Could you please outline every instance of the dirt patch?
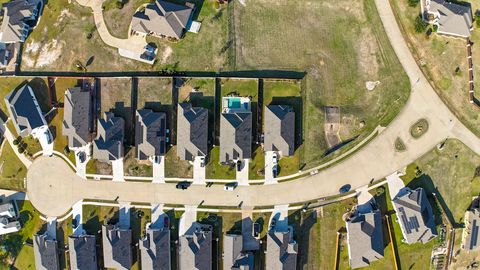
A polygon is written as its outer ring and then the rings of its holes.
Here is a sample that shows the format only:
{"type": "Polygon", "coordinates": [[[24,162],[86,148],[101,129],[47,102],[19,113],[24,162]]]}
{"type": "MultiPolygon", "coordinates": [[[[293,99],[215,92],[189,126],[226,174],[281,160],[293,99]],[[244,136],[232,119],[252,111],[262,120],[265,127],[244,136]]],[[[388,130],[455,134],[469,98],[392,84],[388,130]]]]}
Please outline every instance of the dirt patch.
{"type": "Polygon", "coordinates": [[[161,59],[161,63],[163,64],[167,63],[167,61],[170,57],[172,55],[173,51],[171,47],[167,45],[167,46],[164,47],[162,53],[161,59]]]}
{"type": "Polygon", "coordinates": [[[62,23],[65,19],[66,18],[70,17],[72,14],[68,9],[63,9],[61,12],[59,17],[58,18],[57,22],[54,23],[54,26],[57,27],[62,23]]]}
{"type": "Polygon", "coordinates": [[[360,38],[361,38],[360,42],[357,42],[357,51],[359,68],[362,73],[370,79],[376,79],[378,72],[379,68],[377,59],[378,45],[376,41],[369,28],[363,28],[361,32],[360,38]]]}
{"type": "Polygon", "coordinates": [[[327,143],[329,147],[330,148],[337,145],[341,143],[341,140],[339,136],[340,124],[340,108],[338,107],[328,106],[329,107],[325,107],[325,127],[324,125],[325,136],[327,143]]]}
{"type": "Polygon", "coordinates": [[[49,65],[55,62],[61,55],[63,47],[65,43],[54,39],[48,43],[44,46],[41,46],[40,43],[33,41],[29,44],[28,44],[23,57],[24,62],[28,67],[39,68],[49,65]]]}

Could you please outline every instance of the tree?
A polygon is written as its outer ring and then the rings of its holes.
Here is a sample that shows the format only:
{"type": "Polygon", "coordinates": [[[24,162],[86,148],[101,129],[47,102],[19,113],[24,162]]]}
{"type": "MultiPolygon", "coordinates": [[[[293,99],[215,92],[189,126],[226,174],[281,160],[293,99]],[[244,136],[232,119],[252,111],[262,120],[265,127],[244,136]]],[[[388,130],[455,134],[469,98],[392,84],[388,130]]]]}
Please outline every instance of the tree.
{"type": "Polygon", "coordinates": [[[416,7],[418,4],[420,0],[408,0],[408,5],[411,7],[416,7]]]}
{"type": "Polygon", "coordinates": [[[415,32],[420,33],[424,32],[427,29],[428,23],[424,21],[421,15],[420,15],[418,16],[417,16],[414,23],[415,31],[415,32]]]}

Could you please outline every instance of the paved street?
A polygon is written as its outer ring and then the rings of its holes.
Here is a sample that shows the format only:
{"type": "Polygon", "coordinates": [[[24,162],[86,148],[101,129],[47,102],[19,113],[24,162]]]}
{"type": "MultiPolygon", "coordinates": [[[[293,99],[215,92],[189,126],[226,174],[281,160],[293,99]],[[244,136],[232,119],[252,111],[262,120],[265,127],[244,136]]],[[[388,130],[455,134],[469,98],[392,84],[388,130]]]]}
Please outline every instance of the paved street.
{"type": "Polygon", "coordinates": [[[406,166],[434,148],[439,143],[448,138],[457,138],[480,155],[480,140],[463,125],[458,120],[438,97],[419,69],[404,40],[396,22],[388,1],[382,0],[374,0],[387,34],[400,61],[409,76],[412,87],[411,95],[406,105],[389,126],[369,143],[351,156],[335,165],[321,171],[316,175],[272,185],[263,185],[239,186],[233,191],[224,191],[222,185],[205,186],[193,185],[186,190],[177,190],[174,184],[154,184],[147,182],[86,181],[78,177],[59,157],[38,157],[30,167],[27,176],[27,195],[38,210],[48,216],[59,216],[65,214],[75,202],[81,199],[106,200],[113,200],[118,196],[119,200],[142,203],[158,203],[175,204],[217,206],[267,206],[298,203],[336,194],[341,186],[349,183],[354,190],[367,184],[373,179],[381,179],[406,166]],[[409,131],[412,124],[424,117],[429,123],[429,131],[418,139],[412,138],[409,131]],[[394,143],[397,138],[401,138],[406,146],[406,151],[400,152],[395,151],[394,143]]]}

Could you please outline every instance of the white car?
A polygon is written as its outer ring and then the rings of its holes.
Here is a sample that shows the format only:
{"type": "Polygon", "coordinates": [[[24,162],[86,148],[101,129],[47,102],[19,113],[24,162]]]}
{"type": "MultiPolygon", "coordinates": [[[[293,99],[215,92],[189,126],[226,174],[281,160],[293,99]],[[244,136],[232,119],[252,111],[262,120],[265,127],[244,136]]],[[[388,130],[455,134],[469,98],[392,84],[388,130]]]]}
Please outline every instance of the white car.
{"type": "Polygon", "coordinates": [[[225,191],[232,191],[237,187],[237,183],[229,183],[225,185],[224,188],[225,191]]]}
{"type": "Polygon", "coordinates": [[[278,156],[276,152],[274,152],[272,156],[272,165],[275,166],[278,164],[278,156]]]}

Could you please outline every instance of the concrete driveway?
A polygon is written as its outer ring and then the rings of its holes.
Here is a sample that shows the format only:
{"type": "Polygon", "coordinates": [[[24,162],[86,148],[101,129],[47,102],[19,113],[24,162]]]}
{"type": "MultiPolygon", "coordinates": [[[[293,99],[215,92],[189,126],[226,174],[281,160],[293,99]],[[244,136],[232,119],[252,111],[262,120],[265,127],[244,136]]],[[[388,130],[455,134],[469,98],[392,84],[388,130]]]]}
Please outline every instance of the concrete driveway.
{"type": "Polygon", "coordinates": [[[236,174],[236,179],[237,181],[239,186],[244,186],[249,185],[249,159],[243,159],[245,160],[241,160],[242,164],[241,169],[240,171],[237,170],[237,166],[235,166],[236,174]]]}
{"type": "Polygon", "coordinates": [[[288,226],[289,228],[288,221],[288,204],[284,204],[286,205],[275,205],[267,226],[270,227],[271,223],[272,225],[272,220],[275,219],[276,220],[274,228],[274,231],[283,232],[289,231],[288,230],[288,226]]]}
{"type": "Polygon", "coordinates": [[[124,178],[124,169],[123,158],[121,158],[111,162],[112,166],[113,181],[125,181],[124,178]]]}
{"type": "Polygon", "coordinates": [[[185,235],[191,229],[193,224],[197,221],[197,206],[193,205],[185,205],[185,211],[180,218],[179,223],[179,236],[185,235]]]}
{"type": "Polygon", "coordinates": [[[206,176],[205,157],[203,156],[196,156],[194,160],[193,165],[194,169],[193,174],[193,184],[200,185],[205,185],[206,183],[206,176]]]}
{"type": "Polygon", "coordinates": [[[73,205],[72,210],[72,219],[75,220],[76,220],[77,227],[75,228],[74,229],[72,224],[72,230],[74,235],[79,235],[83,234],[83,202],[81,201],[79,201],[73,205]]]}
{"type": "MultiPolygon", "coordinates": [[[[91,8],[93,12],[95,24],[98,32],[100,36],[104,43],[112,47],[118,48],[120,50],[128,51],[132,52],[136,54],[141,54],[145,51],[145,47],[147,44],[145,37],[140,36],[136,35],[129,35],[127,39],[123,39],[117,38],[110,34],[104,20],[103,14],[102,7],[104,0],[76,0],[80,5],[91,8]]],[[[124,20],[130,20],[133,18],[124,18],[124,20]]]]}
{"type": "Polygon", "coordinates": [[[275,152],[273,151],[266,151],[265,154],[265,180],[264,184],[266,185],[271,184],[275,184],[279,182],[274,178],[273,171],[273,165],[274,167],[273,160],[273,156],[275,152]]]}
{"type": "Polygon", "coordinates": [[[164,156],[160,156],[158,162],[153,161],[152,163],[153,169],[153,183],[165,183],[165,158],[164,156]]]}

